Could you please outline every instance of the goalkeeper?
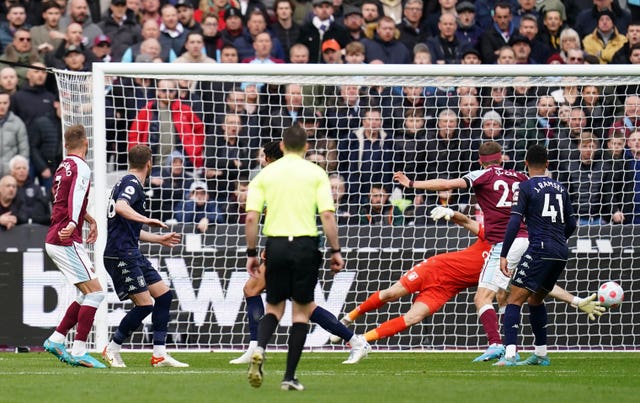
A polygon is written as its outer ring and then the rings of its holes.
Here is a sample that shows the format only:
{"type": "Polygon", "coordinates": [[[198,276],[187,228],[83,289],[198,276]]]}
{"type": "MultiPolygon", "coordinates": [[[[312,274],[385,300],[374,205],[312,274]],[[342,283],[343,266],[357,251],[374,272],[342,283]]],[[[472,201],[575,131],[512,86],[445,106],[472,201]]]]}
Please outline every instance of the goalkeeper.
{"type": "MultiPolygon", "coordinates": [[[[391,287],[374,293],[365,301],[340,320],[347,326],[364,313],[377,309],[389,302],[410,294],[417,293],[412,306],[406,314],[388,321],[364,334],[365,341],[369,342],[394,335],[434,314],[449,300],[465,289],[477,285],[480,273],[492,244],[485,239],[483,225],[458,212],[455,212],[449,208],[438,206],[431,211],[431,218],[435,220],[445,218],[467,229],[479,239],[470,246],[460,251],[435,255],[418,264],[407,272],[391,287]]],[[[605,308],[595,301],[595,294],[585,299],[578,298],[556,285],[549,295],[578,307],[593,320],[604,312],[605,308]]],[[[332,337],[332,343],[340,340],[332,337]]]]}

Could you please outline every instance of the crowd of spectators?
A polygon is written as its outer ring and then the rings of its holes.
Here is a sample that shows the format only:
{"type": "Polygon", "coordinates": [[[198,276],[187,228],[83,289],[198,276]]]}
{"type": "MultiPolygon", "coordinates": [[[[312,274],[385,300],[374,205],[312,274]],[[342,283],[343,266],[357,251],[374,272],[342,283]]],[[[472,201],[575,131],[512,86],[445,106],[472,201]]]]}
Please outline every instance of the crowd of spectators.
{"type": "MultiPolygon", "coordinates": [[[[393,187],[392,173],[400,169],[417,180],[447,176],[455,177],[477,168],[477,149],[484,141],[496,141],[503,147],[505,167],[524,170],[524,156],[529,145],[543,142],[551,152],[550,173],[569,186],[581,224],[640,223],[640,100],[637,86],[583,85],[568,79],[549,89],[526,84],[509,86],[387,87],[364,85],[278,85],[250,82],[202,82],[135,77],[113,79],[106,90],[108,159],[111,169],[126,170],[126,150],[136,144],[150,144],[154,158],[149,192],[153,217],[194,223],[200,232],[217,223],[242,223],[247,183],[264,164],[260,148],[267,142],[278,139],[282,129],[295,123],[304,127],[310,137],[307,158],[324,167],[331,175],[340,222],[355,225],[408,225],[425,223],[429,204],[446,203],[462,207],[473,206],[473,195],[444,192],[434,195],[393,187]]],[[[503,1],[409,0],[111,0],[106,3],[94,0],[3,0],[0,4],[0,176],[2,184],[3,230],[25,221],[43,223],[41,206],[30,201],[29,214],[13,212],[9,175],[24,187],[8,165],[15,155],[26,158],[32,191],[45,198],[51,193],[52,175],[61,158],[60,109],[55,79],[43,69],[49,67],[74,71],[90,71],[92,62],[171,63],[478,64],[640,64],[640,7],[627,2],[623,9],[616,0],[509,0],[503,1]]]]}

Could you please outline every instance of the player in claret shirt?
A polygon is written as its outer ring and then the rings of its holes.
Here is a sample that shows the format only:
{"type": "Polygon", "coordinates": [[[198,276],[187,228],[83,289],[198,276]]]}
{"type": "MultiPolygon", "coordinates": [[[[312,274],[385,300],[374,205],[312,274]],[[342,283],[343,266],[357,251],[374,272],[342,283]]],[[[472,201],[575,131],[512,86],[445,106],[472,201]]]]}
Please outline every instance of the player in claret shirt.
{"type": "Polygon", "coordinates": [[[51,224],[45,240],[45,247],[48,255],[69,281],[76,286],[81,293],[67,309],[62,320],[53,333],[44,343],[44,348],[62,361],[72,365],[94,368],[106,368],[103,364],[87,353],[86,341],[94,320],[95,313],[105,294],[95,273],[92,263],[83,246],[82,233],[84,220],[89,224],[89,233],[86,240],[88,244],[94,243],[97,237],[97,222],[86,212],[90,187],[90,169],[84,159],[88,149],[88,140],[83,126],[75,125],[68,128],[64,134],[67,157],[61,163],[54,174],[53,201],[51,224]],[[66,333],[77,324],[77,330],[70,355],[65,348],[66,333]]]}

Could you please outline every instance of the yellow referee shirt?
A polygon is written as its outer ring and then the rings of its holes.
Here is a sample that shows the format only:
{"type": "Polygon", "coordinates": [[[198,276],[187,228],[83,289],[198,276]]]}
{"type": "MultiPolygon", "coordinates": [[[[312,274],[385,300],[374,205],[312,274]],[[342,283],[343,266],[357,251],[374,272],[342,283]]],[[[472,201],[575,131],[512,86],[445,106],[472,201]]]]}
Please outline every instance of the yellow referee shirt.
{"type": "Polygon", "coordinates": [[[322,168],[293,153],[289,153],[265,167],[249,184],[246,206],[246,211],[255,211],[261,213],[266,204],[268,209],[263,230],[263,234],[267,236],[317,236],[316,212],[335,211],[328,175],[322,168]]]}

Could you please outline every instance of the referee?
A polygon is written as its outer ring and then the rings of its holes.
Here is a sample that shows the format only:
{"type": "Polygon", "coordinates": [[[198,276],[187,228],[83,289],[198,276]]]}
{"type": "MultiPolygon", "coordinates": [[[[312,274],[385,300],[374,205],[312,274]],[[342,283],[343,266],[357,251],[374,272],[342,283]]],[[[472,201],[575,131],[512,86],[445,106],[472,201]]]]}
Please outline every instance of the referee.
{"type": "Polygon", "coordinates": [[[331,248],[331,270],[339,273],[344,264],[340,251],[334,208],[328,176],[322,168],[304,159],[307,148],[307,138],[305,130],[296,125],[284,130],[281,146],[284,156],[264,168],[250,183],[246,207],[247,270],[251,276],[256,276],[259,266],[257,246],[260,217],[264,207],[268,207],[262,234],[267,235],[266,250],[266,313],[260,321],[258,331],[258,346],[251,358],[248,374],[249,383],[254,387],[260,387],[263,379],[262,366],[264,359],[264,351],[284,312],[286,299],[292,299],[292,325],[290,329],[286,372],[280,387],[284,390],[305,390],[294,376],[308,332],[308,322],[313,308],[314,292],[322,259],[316,224],[316,213],[319,212],[326,239],[331,248]]]}

